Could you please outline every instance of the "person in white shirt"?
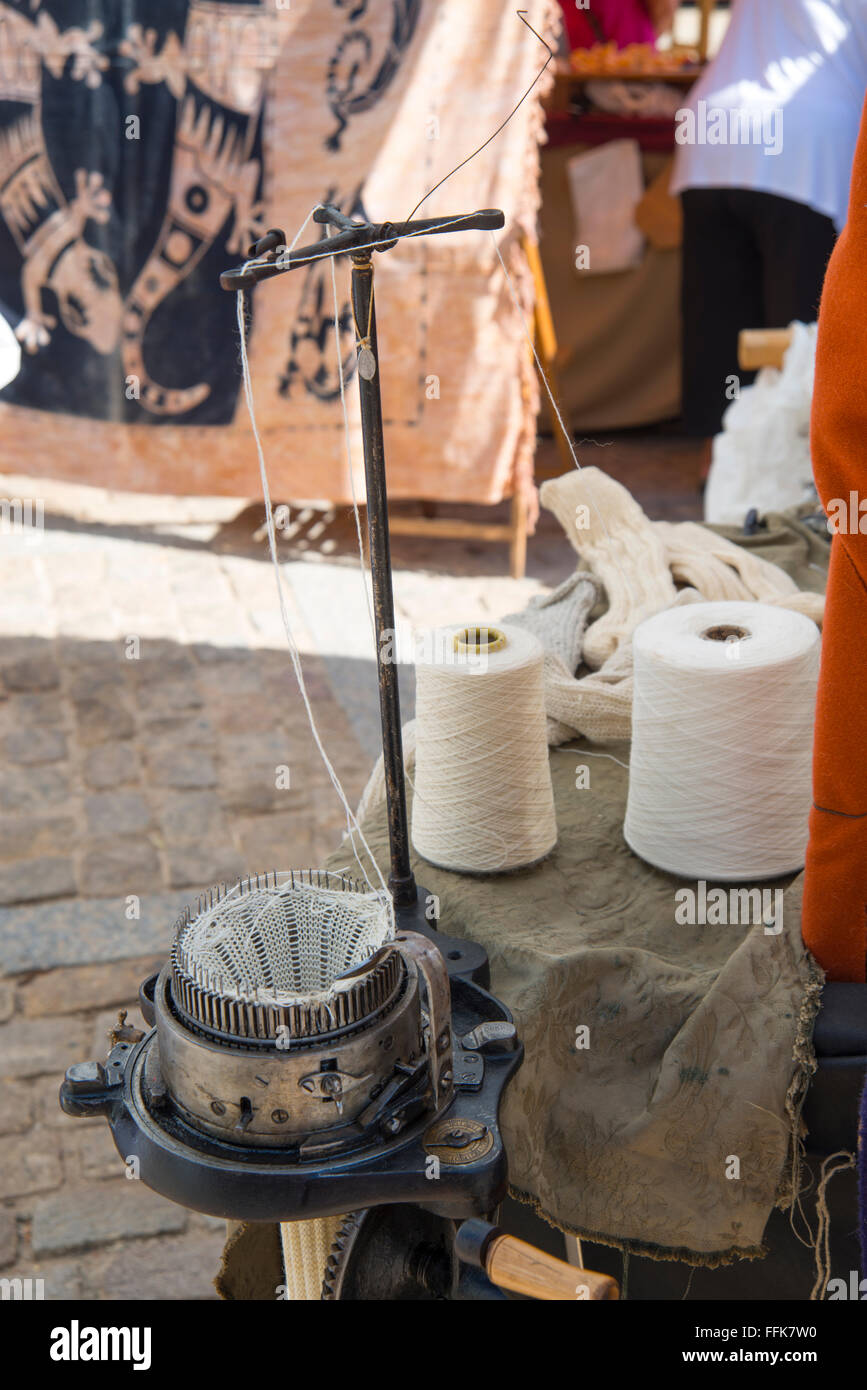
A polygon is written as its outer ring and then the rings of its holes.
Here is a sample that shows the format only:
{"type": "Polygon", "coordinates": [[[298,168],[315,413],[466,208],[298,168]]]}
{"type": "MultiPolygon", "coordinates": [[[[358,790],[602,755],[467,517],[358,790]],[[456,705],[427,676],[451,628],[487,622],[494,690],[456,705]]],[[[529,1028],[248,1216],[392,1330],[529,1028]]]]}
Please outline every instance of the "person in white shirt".
{"type": "Polygon", "coordinates": [[[738,370],[737,336],[744,327],[785,327],[795,318],[809,323],[816,318],[824,272],[837,235],[845,222],[851,167],[867,85],[867,0],[733,0],[730,23],[719,52],[691,93],[689,104],[675,117],[677,151],[671,191],[681,194],[684,218],[682,302],[683,328],[683,417],[687,433],[708,438],[717,433],[736,378],[743,386],[750,378],[738,370]]]}

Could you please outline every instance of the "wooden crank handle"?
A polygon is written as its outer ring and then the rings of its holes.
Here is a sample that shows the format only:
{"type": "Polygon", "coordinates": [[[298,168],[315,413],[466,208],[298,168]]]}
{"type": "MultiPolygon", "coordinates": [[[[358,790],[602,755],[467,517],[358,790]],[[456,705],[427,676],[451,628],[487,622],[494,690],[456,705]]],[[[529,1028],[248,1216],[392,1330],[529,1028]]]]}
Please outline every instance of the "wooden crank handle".
{"type": "Polygon", "coordinates": [[[539,1300],[601,1301],[619,1299],[619,1288],[613,1278],[571,1265],[503,1232],[498,1228],[480,1220],[472,1219],[462,1223],[456,1235],[456,1251],[460,1258],[481,1268],[493,1284],[501,1288],[539,1300]]]}

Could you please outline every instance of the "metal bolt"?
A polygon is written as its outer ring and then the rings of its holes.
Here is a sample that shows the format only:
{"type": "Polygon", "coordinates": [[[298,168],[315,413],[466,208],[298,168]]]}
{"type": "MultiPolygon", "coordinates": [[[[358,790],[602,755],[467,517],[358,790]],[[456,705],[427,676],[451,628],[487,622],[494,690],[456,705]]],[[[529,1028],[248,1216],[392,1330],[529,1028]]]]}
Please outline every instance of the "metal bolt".
{"type": "Polygon", "coordinates": [[[440,1085],[441,1089],[448,1089],[452,1082],[453,1074],[450,1070],[446,1070],[441,1074],[440,1081],[440,1085]]]}
{"type": "Polygon", "coordinates": [[[387,1120],[384,1126],[390,1133],[395,1134],[401,1129],[401,1122],[399,1118],[395,1116],[387,1120]]]}
{"type": "Polygon", "coordinates": [[[289,1117],[287,1110],[277,1108],[271,1112],[271,1119],[274,1124],[283,1124],[287,1122],[289,1117]]]}
{"type": "Polygon", "coordinates": [[[221,1116],[226,1113],[226,1105],[220,1101],[216,1100],[211,1103],[211,1109],[214,1114],[221,1116]]]}

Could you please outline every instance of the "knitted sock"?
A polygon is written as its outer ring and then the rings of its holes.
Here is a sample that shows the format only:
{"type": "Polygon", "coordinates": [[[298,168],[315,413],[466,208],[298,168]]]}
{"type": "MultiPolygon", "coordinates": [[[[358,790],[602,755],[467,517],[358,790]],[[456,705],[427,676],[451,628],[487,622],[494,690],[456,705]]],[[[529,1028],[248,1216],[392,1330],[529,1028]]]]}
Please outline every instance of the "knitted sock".
{"type": "Polygon", "coordinates": [[[592,575],[577,571],[549,594],[534,596],[522,612],[508,615],[501,621],[528,629],[541,642],[547,657],[553,658],[573,675],[582,659],[588,617],[597,599],[599,586],[592,575]]]}
{"type": "Polygon", "coordinates": [[[608,611],[586,630],[583,659],[590,668],[601,667],[642,620],[671,605],[677,593],[666,561],[663,541],[625,487],[590,465],[544,483],[540,490],[541,501],[559,520],[583,564],[601,580],[609,602],[608,611]]]}
{"type": "Polygon", "coordinates": [[[654,529],[662,538],[668,563],[675,581],[695,587],[705,601],[752,600],[800,611],[821,626],[825,603],[824,595],[799,590],[794,580],[781,568],[697,523],[672,523],[659,521],[652,523],[654,529]]]}

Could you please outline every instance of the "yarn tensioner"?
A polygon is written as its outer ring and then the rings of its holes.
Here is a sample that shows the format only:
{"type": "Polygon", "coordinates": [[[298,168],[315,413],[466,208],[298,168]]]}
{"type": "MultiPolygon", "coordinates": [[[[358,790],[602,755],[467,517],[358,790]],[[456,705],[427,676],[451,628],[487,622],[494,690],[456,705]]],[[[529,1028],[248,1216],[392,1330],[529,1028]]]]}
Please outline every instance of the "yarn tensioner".
{"type": "Polygon", "coordinates": [[[410,865],[396,666],[383,661],[382,633],[395,629],[371,256],[406,236],[504,225],[501,211],[378,226],[353,222],[333,207],[320,207],[313,218],[340,228],[335,236],[290,253],[276,228],[250,248],[250,262],[221,276],[223,288],[234,291],[340,251],[351,254],[355,323],[368,325],[358,358],[390,853],[390,898],[337,875],[307,870],[264,874],[212,890],[182,914],[165,969],[142,984],[139,998],[149,1032],[119,1026],[106,1061],[70,1066],[60,1091],[61,1106],[71,1116],[106,1116],[119,1152],[149,1187],[188,1208],[234,1220],[284,1222],[348,1213],[326,1268],[323,1298],[502,1298],[501,1286],[544,1298],[616,1298],[614,1281],[573,1268],[500,1233],[486,1222],[507,1193],[507,1160],[497,1121],[501,1095],[524,1055],[509,1010],[486,990],[489,960],[481,946],[442,934],[432,922],[410,865]]]}

